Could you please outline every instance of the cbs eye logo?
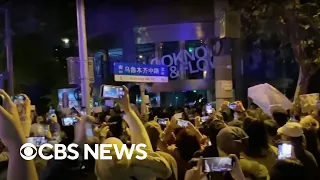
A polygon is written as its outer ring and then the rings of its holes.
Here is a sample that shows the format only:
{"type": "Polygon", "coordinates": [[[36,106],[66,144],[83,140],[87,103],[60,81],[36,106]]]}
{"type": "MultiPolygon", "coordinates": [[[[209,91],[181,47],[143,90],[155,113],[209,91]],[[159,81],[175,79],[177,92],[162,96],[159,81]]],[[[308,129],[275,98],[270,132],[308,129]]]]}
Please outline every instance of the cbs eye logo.
{"type": "Polygon", "coordinates": [[[30,143],[26,143],[22,145],[20,149],[20,156],[25,160],[33,160],[37,155],[37,150],[36,146],[30,143]]]}

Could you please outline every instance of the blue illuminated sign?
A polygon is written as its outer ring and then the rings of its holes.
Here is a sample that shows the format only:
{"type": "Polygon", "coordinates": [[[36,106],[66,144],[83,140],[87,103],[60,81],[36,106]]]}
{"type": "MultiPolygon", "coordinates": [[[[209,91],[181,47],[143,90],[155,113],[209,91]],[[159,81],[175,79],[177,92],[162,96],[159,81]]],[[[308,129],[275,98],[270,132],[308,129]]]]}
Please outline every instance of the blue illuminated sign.
{"type": "Polygon", "coordinates": [[[114,63],[114,77],[115,81],[128,82],[168,82],[168,67],[164,65],[155,65],[143,64],[123,63],[114,63]]]}

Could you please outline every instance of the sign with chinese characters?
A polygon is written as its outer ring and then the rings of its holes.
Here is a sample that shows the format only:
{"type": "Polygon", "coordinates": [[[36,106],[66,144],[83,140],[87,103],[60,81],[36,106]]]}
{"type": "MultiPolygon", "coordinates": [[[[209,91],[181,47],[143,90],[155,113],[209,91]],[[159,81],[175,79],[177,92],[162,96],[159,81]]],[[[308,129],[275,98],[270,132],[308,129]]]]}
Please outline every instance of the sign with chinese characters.
{"type": "Polygon", "coordinates": [[[168,82],[168,67],[164,65],[155,65],[143,64],[123,63],[114,63],[114,81],[129,82],[168,82]]]}

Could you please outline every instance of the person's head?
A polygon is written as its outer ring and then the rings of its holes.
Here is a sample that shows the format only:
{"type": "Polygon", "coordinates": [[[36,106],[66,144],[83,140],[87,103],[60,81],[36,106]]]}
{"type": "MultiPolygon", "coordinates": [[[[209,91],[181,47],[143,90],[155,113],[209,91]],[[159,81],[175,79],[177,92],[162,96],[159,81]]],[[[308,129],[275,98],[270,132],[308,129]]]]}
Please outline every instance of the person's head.
{"type": "Polygon", "coordinates": [[[185,106],[184,108],[184,112],[189,115],[190,113],[190,107],[189,106],[185,106]]]}
{"type": "Polygon", "coordinates": [[[207,130],[209,138],[213,146],[216,146],[216,138],[220,130],[226,127],[227,126],[223,121],[219,120],[214,120],[207,123],[208,130],[207,130]]]}
{"type": "Polygon", "coordinates": [[[221,156],[225,156],[230,154],[234,154],[238,155],[243,151],[245,142],[249,137],[248,136],[244,131],[243,129],[236,127],[230,126],[228,126],[220,130],[216,138],[217,142],[217,146],[219,151],[219,155],[221,156]]]}
{"type": "Polygon", "coordinates": [[[288,122],[289,118],[287,114],[282,112],[276,112],[272,113],[272,115],[273,119],[277,122],[279,126],[283,126],[284,125],[288,122]]]}
{"type": "Polygon", "coordinates": [[[319,122],[311,116],[309,115],[304,117],[300,120],[299,124],[300,123],[301,124],[303,128],[308,129],[315,129],[315,130],[319,129],[319,122]]]}
{"type": "Polygon", "coordinates": [[[120,137],[123,133],[123,128],[122,123],[123,125],[122,121],[123,121],[121,116],[118,115],[110,117],[110,119],[108,119],[108,123],[110,123],[109,128],[109,132],[110,132],[109,136],[112,137],[120,138],[120,137]]]}
{"type": "Polygon", "coordinates": [[[271,120],[266,120],[264,121],[264,125],[266,129],[270,142],[271,141],[275,140],[275,139],[277,135],[278,124],[277,123],[275,120],[269,119],[271,120]]]}
{"type": "Polygon", "coordinates": [[[189,116],[185,113],[183,111],[181,119],[182,118],[184,120],[189,120],[189,116]]]}
{"type": "Polygon", "coordinates": [[[227,123],[233,120],[234,119],[233,115],[234,111],[232,111],[232,110],[228,108],[229,109],[224,109],[221,113],[222,116],[224,121],[227,123]]]}
{"type": "Polygon", "coordinates": [[[201,149],[199,142],[198,143],[197,138],[186,129],[183,129],[177,134],[176,139],[176,146],[180,155],[180,156],[183,160],[187,161],[191,160],[195,152],[201,149]]]}
{"type": "Polygon", "coordinates": [[[200,108],[196,108],[194,113],[196,117],[197,116],[202,116],[202,109],[200,108]]]}
{"type": "Polygon", "coordinates": [[[295,122],[289,122],[284,125],[277,130],[278,135],[280,135],[281,141],[290,141],[294,146],[294,148],[296,155],[304,149],[304,133],[302,127],[299,123],[295,122]]]}
{"type": "MultiPolygon", "coordinates": [[[[96,160],[95,167],[95,173],[97,177],[97,179],[115,179],[115,174],[118,176],[125,177],[131,177],[129,176],[131,175],[127,174],[131,163],[125,156],[120,160],[117,159],[115,152],[114,146],[113,146],[109,148],[105,148],[103,149],[108,150],[112,153],[108,154],[108,155],[112,156],[112,160],[104,160],[100,159],[96,160]],[[116,172],[121,170],[123,176],[119,173],[116,173],[116,172]]],[[[123,144],[121,140],[117,138],[112,137],[105,140],[104,140],[102,144],[113,144],[119,148],[117,149],[122,149],[123,144]]]]}
{"type": "Polygon", "coordinates": [[[243,128],[249,137],[247,146],[245,152],[248,156],[254,157],[265,156],[265,150],[267,150],[269,146],[268,141],[268,137],[266,129],[264,125],[264,122],[260,120],[251,118],[252,117],[246,117],[243,124],[243,128]]]}
{"type": "Polygon", "coordinates": [[[152,146],[153,150],[156,151],[160,140],[160,135],[162,132],[161,126],[155,121],[150,121],[145,124],[145,126],[146,130],[149,136],[152,146]]]}
{"type": "Polygon", "coordinates": [[[113,108],[111,108],[109,112],[109,115],[112,116],[113,116],[117,115],[116,110],[113,108]]]}
{"type": "Polygon", "coordinates": [[[314,156],[318,158],[320,154],[319,153],[319,140],[317,132],[317,130],[312,128],[308,128],[310,129],[304,129],[304,133],[306,142],[306,149],[311,152],[314,156]]]}
{"type": "Polygon", "coordinates": [[[302,127],[299,123],[295,122],[288,122],[277,130],[278,135],[280,135],[282,141],[287,141],[293,138],[298,138],[303,136],[303,131],[302,127]]]}
{"type": "Polygon", "coordinates": [[[305,168],[302,163],[295,159],[287,159],[285,160],[281,160],[276,162],[270,173],[270,180],[309,180],[307,174],[307,172],[305,168]]]}

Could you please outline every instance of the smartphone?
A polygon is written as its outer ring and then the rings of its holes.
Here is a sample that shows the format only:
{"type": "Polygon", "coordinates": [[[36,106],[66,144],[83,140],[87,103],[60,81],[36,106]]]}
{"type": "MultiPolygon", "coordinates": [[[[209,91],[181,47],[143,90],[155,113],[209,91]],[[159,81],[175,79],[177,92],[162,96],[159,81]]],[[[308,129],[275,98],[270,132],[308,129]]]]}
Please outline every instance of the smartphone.
{"type": "Polygon", "coordinates": [[[212,114],[213,112],[212,108],[212,104],[207,104],[205,108],[206,110],[207,115],[208,114],[212,114]]]}
{"type": "Polygon", "coordinates": [[[227,106],[231,109],[234,110],[237,108],[237,104],[235,103],[231,103],[227,106]]]}
{"type": "Polygon", "coordinates": [[[17,104],[25,101],[25,97],[21,95],[15,95],[17,96],[13,96],[12,99],[15,104],[17,104]]]}
{"type": "Polygon", "coordinates": [[[203,171],[204,173],[215,172],[222,172],[231,171],[231,168],[235,166],[235,162],[232,158],[228,157],[211,157],[207,158],[203,158],[203,171]]]}
{"type": "Polygon", "coordinates": [[[71,117],[70,116],[62,118],[62,125],[65,126],[72,126],[77,122],[77,118],[75,117],[71,117]]]}
{"type": "Polygon", "coordinates": [[[162,125],[166,125],[167,121],[167,119],[163,118],[159,118],[157,119],[158,123],[158,124],[162,125]]]}
{"type": "Polygon", "coordinates": [[[201,116],[201,121],[204,122],[206,122],[209,118],[209,116],[203,116],[202,118],[201,116]]]}
{"type": "Polygon", "coordinates": [[[28,139],[27,137],[27,142],[32,144],[36,146],[37,147],[38,147],[46,143],[47,143],[47,141],[45,137],[29,137],[28,139]]]}
{"type": "Polygon", "coordinates": [[[293,158],[294,156],[294,150],[293,145],[289,142],[281,142],[278,146],[278,159],[281,160],[289,158],[293,158]]]}
{"type": "Polygon", "coordinates": [[[93,133],[93,128],[91,123],[87,123],[86,126],[86,133],[87,137],[93,137],[94,136],[93,133]]]}
{"type": "Polygon", "coordinates": [[[181,127],[187,127],[188,125],[188,121],[184,120],[178,120],[177,125],[181,127]]]}
{"type": "Polygon", "coordinates": [[[102,84],[100,91],[100,96],[104,98],[116,98],[114,99],[122,98],[124,95],[124,91],[123,87],[119,86],[103,85],[102,84]]]}
{"type": "Polygon", "coordinates": [[[212,144],[210,140],[208,142],[208,146],[212,146],[212,144]]]}

